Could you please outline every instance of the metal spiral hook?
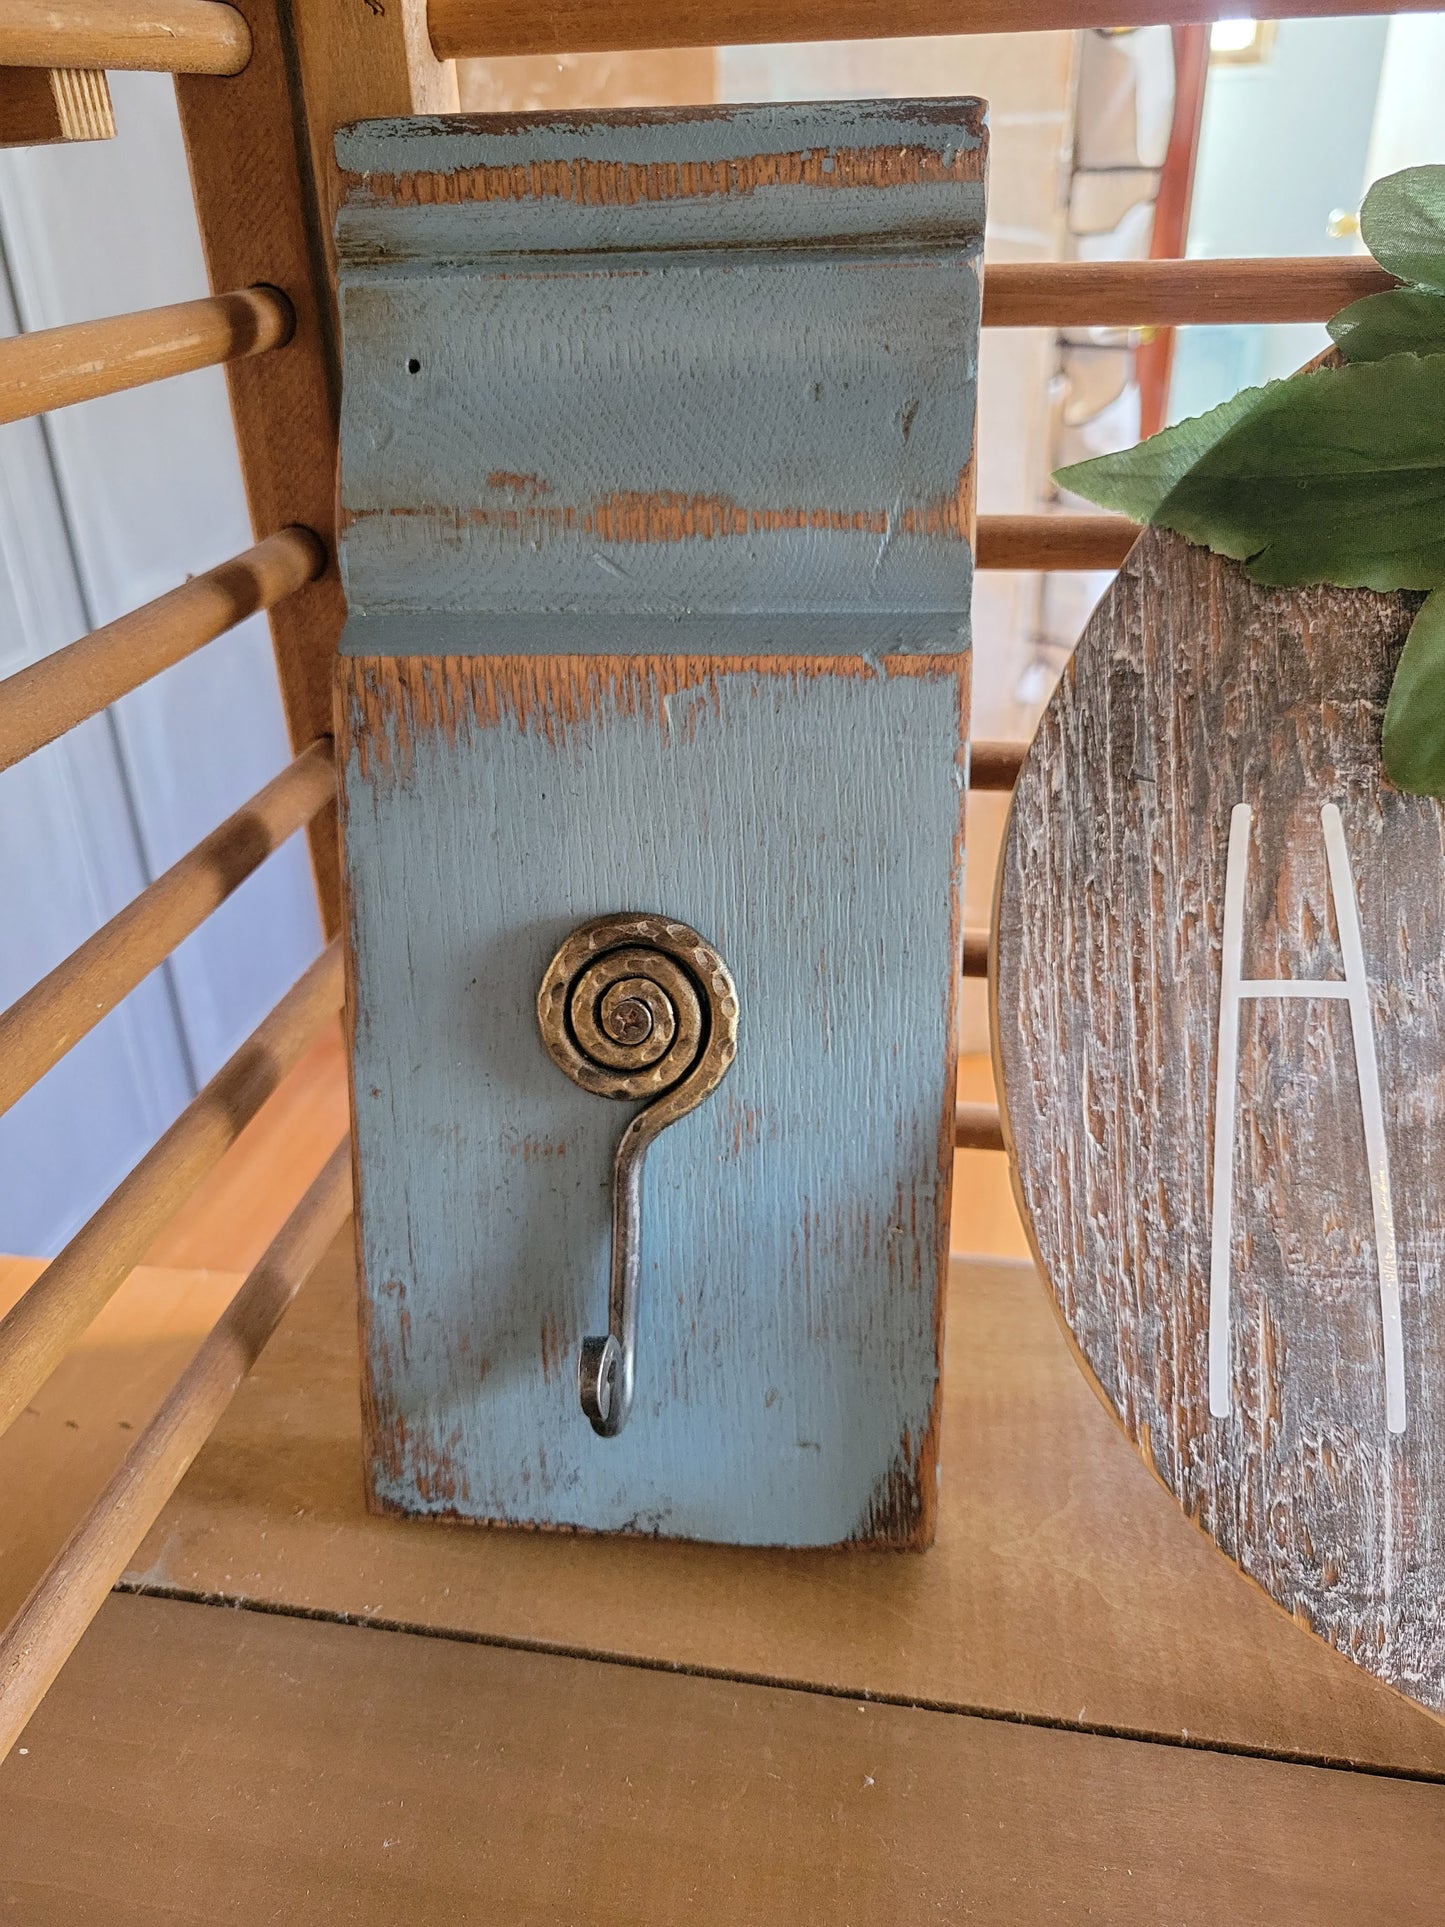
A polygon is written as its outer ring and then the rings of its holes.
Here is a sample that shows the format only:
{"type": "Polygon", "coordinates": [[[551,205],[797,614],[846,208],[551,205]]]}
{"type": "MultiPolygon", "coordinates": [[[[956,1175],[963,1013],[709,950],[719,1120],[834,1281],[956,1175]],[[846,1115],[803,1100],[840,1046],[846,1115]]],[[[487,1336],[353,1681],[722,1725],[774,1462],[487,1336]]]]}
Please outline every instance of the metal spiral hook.
{"type": "Polygon", "coordinates": [[[543,975],[536,1006],[544,1044],[561,1070],[585,1091],[621,1100],[649,1100],[622,1133],[615,1156],[608,1334],[584,1339],[579,1362],[579,1395],[584,1412],[599,1436],[614,1437],[621,1431],[630,1410],[634,1387],[641,1224],[641,1178],[647,1148],[662,1130],[696,1107],[721,1081],[737,1052],[738,1000],[732,977],[716,950],[688,925],[644,913],[606,916],[581,926],[564,941],[543,975]]]}

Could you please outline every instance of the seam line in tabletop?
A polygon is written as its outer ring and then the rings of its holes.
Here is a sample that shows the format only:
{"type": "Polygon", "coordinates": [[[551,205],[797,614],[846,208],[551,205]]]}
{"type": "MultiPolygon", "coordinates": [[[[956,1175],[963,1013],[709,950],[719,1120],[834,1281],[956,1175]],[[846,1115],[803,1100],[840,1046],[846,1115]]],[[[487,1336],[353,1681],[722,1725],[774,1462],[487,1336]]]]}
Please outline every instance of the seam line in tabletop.
{"type": "Polygon", "coordinates": [[[396,1618],[252,1599],[201,1589],[121,1579],[112,1590],[123,1595],[373,1631],[442,1640],[454,1643],[769,1689],[1048,1730],[1315,1769],[1445,1786],[1445,1770],[1410,1769],[1303,1751],[1238,1744],[1157,1729],[1121,1726],[912,1694],[874,1690],[749,1670],[595,1649],[569,1643],[487,1633],[396,1618]]]}

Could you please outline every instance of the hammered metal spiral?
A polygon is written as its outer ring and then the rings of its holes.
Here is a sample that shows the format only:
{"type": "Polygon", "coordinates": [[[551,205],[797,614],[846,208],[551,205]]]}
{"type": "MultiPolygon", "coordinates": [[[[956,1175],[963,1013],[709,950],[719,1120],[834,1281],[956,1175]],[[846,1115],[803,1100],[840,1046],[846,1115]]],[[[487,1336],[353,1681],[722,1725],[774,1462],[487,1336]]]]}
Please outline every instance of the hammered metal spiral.
{"type": "Polygon", "coordinates": [[[688,925],[654,915],[628,914],[601,918],[577,928],[561,945],[545,971],[536,1001],[542,1037],[551,1057],[572,1081],[595,1095],[647,1103],[622,1134],[614,1163],[612,1248],[608,1335],[584,1339],[579,1362],[579,1394],[584,1411],[598,1434],[614,1437],[627,1419],[634,1384],[637,1280],[641,1235],[641,1175],[646,1149],[659,1132],[697,1106],[719,1083],[736,1055],[739,1008],[735,984],[719,953],[688,925]]]}

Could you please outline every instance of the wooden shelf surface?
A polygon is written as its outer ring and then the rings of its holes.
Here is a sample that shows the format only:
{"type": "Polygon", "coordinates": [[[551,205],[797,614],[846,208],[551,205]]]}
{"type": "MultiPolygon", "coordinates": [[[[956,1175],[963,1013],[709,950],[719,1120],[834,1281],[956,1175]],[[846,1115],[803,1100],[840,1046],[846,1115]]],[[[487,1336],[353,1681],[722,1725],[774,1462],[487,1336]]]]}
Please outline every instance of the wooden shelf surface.
{"type": "MultiPolygon", "coordinates": [[[[142,1266],[137,1268],[0,1440],[0,1488],[6,1496],[0,1508],[0,1626],[9,1622],[81,1516],[91,1506],[241,1283],[241,1271],[142,1266]]],[[[44,1267],[39,1260],[0,1256],[0,1315],[7,1311],[44,1267]]]]}
{"type": "MultiPolygon", "coordinates": [[[[979,1919],[995,1927],[1093,1916],[1126,1926],[1193,1917],[1285,1927],[1426,1919],[1445,1872],[1445,1729],[1295,1628],[1183,1521],[1082,1382],[1030,1266],[959,1261],[951,1297],[941,1538],[930,1554],[786,1554],[411,1524],[368,1517],[362,1504],[350,1244],[342,1239],[311,1282],[139,1555],[126,1584],[191,1596],[113,1595],[0,1772],[0,1907],[29,1922],[426,1922],[483,1919],[670,1927],[675,1922],[979,1919]]],[[[23,1588],[97,1482],[234,1287],[234,1273],[137,1271],[27,1424],[49,1466],[2,1545],[8,1592],[23,1588]]],[[[19,1290],[28,1268],[13,1263],[0,1289],[19,1290]]]]}
{"type": "Polygon", "coordinates": [[[635,1927],[786,1921],[801,1927],[924,1919],[1006,1926],[1093,1919],[1134,1927],[1186,1919],[1291,1927],[1428,1920],[1445,1874],[1445,1787],[1369,1774],[1335,1771],[456,1642],[150,1599],[112,1598],[0,1774],[0,1903],[33,1927],[78,1921],[367,1923],[516,1922],[635,1927]]]}
{"type": "Polygon", "coordinates": [[[356,1328],[349,1250],[338,1245],[308,1286],[136,1559],[127,1583],[173,1594],[354,1618],[469,1637],[1152,1738],[1445,1777],[1445,1729],[1291,1624],[1195,1531],[1146,1472],[1071,1360],[1044,1291],[1029,1265],[955,1262],[949,1324],[939,1543],[925,1555],[761,1552],[661,1542],[502,1531],[376,1518],[363,1509],[356,1328]]]}

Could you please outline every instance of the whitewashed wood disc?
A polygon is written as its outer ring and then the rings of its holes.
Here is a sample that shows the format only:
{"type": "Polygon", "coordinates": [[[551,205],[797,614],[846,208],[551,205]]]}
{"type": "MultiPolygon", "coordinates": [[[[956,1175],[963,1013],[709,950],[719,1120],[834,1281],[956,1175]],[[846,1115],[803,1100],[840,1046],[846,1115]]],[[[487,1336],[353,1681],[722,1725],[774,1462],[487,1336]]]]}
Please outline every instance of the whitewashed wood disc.
{"type": "Polygon", "coordinates": [[[1445,1512],[1440,1483],[1445,1420],[1445,814],[1440,803],[1395,792],[1381,774],[1378,734],[1391,675],[1417,598],[1258,588],[1236,566],[1161,532],[1145,534],[1090,623],[1044,718],[1017,785],[1000,875],[994,968],[996,1054],[1018,1190],[1043,1271],[1083,1364],[1156,1474],[1218,1546],[1300,1622],[1431,1710],[1445,1710],[1445,1512]],[[1225,929],[1232,838],[1236,917],[1225,929]]]}

